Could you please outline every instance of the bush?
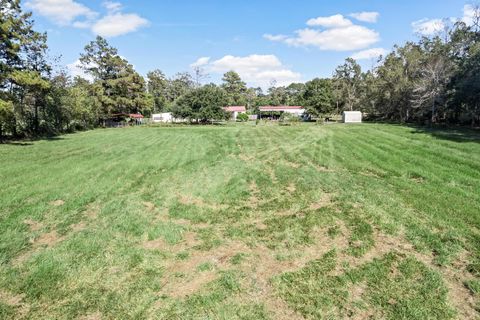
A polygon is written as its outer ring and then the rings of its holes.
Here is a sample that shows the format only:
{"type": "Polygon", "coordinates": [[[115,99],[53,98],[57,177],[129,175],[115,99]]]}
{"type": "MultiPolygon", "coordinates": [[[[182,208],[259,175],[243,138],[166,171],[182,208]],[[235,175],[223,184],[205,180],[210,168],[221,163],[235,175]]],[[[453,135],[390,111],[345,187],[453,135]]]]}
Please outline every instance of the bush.
{"type": "Polygon", "coordinates": [[[236,121],[243,122],[245,122],[249,120],[249,116],[245,113],[239,113],[237,116],[236,121]]]}
{"type": "Polygon", "coordinates": [[[282,125],[288,125],[299,122],[300,120],[300,119],[297,115],[285,112],[283,112],[279,120],[279,123],[282,125]]]}

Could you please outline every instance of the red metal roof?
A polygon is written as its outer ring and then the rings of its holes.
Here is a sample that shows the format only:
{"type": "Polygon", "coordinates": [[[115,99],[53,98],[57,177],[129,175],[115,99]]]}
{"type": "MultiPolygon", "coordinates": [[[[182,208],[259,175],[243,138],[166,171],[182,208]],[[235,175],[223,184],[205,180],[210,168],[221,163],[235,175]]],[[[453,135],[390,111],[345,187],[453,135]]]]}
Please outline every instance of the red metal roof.
{"type": "Polygon", "coordinates": [[[144,116],[140,114],[129,114],[129,117],[132,118],[144,118],[144,116]]]}
{"type": "Polygon", "coordinates": [[[224,109],[224,110],[228,112],[246,112],[246,107],[244,106],[227,106],[222,108],[224,109]]]}
{"type": "Polygon", "coordinates": [[[291,110],[301,110],[305,108],[302,106],[261,106],[259,107],[260,111],[274,111],[291,110]]]}

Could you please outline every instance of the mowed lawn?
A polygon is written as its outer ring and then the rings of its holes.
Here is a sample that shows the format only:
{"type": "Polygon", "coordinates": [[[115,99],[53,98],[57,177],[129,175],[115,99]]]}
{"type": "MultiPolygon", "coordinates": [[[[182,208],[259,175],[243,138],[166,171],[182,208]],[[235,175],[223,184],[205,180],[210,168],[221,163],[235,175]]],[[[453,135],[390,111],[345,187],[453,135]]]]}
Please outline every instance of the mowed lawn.
{"type": "Polygon", "coordinates": [[[375,124],[347,125],[318,125],[302,124],[291,126],[242,124],[222,126],[146,127],[94,130],[31,143],[0,145],[0,319],[131,319],[335,319],[339,318],[432,319],[476,319],[480,309],[480,133],[472,131],[429,131],[409,127],[375,124]]]}

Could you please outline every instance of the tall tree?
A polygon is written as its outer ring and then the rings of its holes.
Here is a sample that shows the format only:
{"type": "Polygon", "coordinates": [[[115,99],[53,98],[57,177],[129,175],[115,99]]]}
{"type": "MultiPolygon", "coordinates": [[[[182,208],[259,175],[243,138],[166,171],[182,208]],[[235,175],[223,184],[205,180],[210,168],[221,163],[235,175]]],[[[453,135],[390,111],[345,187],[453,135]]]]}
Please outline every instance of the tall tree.
{"type": "Polygon", "coordinates": [[[186,72],[180,72],[175,75],[173,79],[170,80],[167,90],[167,94],[166,94],[168,102],[172,103],[181,96],[185,94],[194,88],[195,84],[193,79],[190,73],[186,72]]]}
{"type": "Polygon", "coordinates": [[[347,58],[344,64],[338,67],[335,71],[334,78],[338,85],[341,90],[346,109],[352,111],[357,104],[359,100],[359,90],[361,82],[361,67],[355,60],[351,58],[347,58]]]}
{"type": "Polygon", "coordinates": [[[226,115],[222,108],[222,107],[227,105],[228,101],[228,96],[225,90],[213,84],[209,84],[190,91],[186,93],[177,100],[172,111],[174,116],[180,118],[189,119],[190,121],[194,120],[197,122],[205,122],[213,120],[224,119],[226,115]]]}
{"type": "Polygon", "coordinates": [[[162,112],[166,110],[167,106],[167,93],[168,81],[164,73],[157,69],[147,73],[148,91],[153,98],[154,102],[154,112],[162,112]]]}
{"type": "Polygon", "coordinates": [[[247,90],[246,83],[242,81],[238,73],[234,71],[229,71],[224,74],[222,79],[223,83],[222,86],[227,93],[231,104],[238,105],[243,105],[246,103],[245,94],[247,90]]]}
{"type": "Polygon", "coordinates": [[[146,85],[144,79],[136,72],[131,64],[126,60],[119,56],[116,48],[111,47],[104,38],[98,36],[95,40],[89,43],[85,48],[85,52],[81,54],[80,60],[85,71],[93,77],[95,82],[100,86],[94,91],[101,106],[101,118],[107,118],[110,114],[115,113],[144,112],[148,114],[153,103],[149,101],[146,92],[146,85]]]}
{"type": "Polygon", "coordinates": [[[310,115],[318,116],[324,114],[328,114],[334,110],[333,95],[332,83],[330,79],[321,79],[317,78],[307,82],[305,86],[304,98],[306,110],[310,115]]]}
{"type": "Polygon", "coordinates": [[[46,35],[34,31],[30,13],[23,13],[19,0],[0,0],[0,103],[4,114],[1,118],[0,129],[2,136],[8,130],[10,134],[16,135],[20,133],[35,134],[40,134],[40,109],[44,104],[47,91],[49,86],[48,75],[50,68],[46,60],[46,35]]]}

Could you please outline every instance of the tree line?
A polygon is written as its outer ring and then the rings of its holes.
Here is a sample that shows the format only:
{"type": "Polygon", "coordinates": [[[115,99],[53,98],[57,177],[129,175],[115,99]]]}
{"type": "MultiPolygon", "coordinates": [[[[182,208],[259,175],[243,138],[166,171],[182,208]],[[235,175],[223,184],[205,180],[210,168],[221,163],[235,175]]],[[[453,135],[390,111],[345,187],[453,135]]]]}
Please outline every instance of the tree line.
{"type": "Polygon", "coordinates": [[[463,124],[480,125],[480,10],[475,11],[473,24],[468,25],[463,22],[456,22],[437,35],[395,47],[391,53],[379,59],[372,69],[363,72],[358,62],[350,58],[337,67],[331,78],[318,78],[302,83],[293,83],[287,86],[277,86],[274,81],[265,93],[261,88],[248,87],[236,72],[230,71],[224,74],[221,85],[203,83],[208,77],[201,68],[167,77],[161,70],[153,70],[144,77],[103,38],[99,37],[87,44],[80,56],[81,67],[90,79],[70,76],[65,67],[58,65],[58,59],[48,56],[47,34],[35,31],[31,13],[22,11],[19,0],[0,0],[0,139],[7,137],[32,137],[100,127],[111,114],[126,113],[140,113],[148,117],[151,113],[172,112],[175,116],[197,121],[226,118],[221,106],[232,105],[245,105],[250,112],[255,113],[260,105],[302,105],[313,118],[338,113],[344,110],[361,110],[371,119],[401,122],[463,124]]]}

